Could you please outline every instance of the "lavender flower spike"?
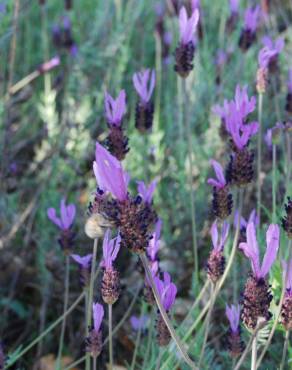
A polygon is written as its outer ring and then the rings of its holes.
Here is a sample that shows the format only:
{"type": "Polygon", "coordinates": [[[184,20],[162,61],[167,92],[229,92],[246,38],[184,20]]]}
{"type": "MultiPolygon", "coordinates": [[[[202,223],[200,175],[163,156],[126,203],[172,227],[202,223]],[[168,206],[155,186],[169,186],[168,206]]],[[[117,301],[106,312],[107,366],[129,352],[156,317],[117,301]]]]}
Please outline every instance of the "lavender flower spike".
{"type": "Polygon", "coordinates": [[[252,7],[247,8],[244,15],[244,26],[245,30],[248,30],[253,33],[255,32],[258,24],[260,13],[260,8],[261,7],[257,6],[254,8],[250,8],[252,7]]]}
{"type": "Polygon", "coordinates": [[[219,162],[216,161],[212,159],[211,161],[210,159],[210,164],[213,166],[217,179],[209,178],[207,181],[207,183],[217,188],[223,188],[226,184],[226,180],[224,174],[223,169],[219,162]]]}
{"type": "Polygon", "coordinates": [[[135,88],[143,103],[146,104],[150,101],[154,88],[155,84],[155,72],[154,70],[146,69],[145,71],[139,72],[134,74],[133,79],[133,83],[135,88]]]}
{"type": "Polygon", "coordinates": [[[120,244],[121,238],[119,234],[116,238],[110,240],[111,233],[110,230],[107,230],[104,237],[103,242],[103,259],[101,265],[107,270],[113,269],[112,268],[112,264],[114,260],[115,260],[120,249],[120,244]]]}
{"type": "Polygon", "coordinates": [[[150,184],[147,188],[145,184],[143,181],[137,181],[138,187],[138,191],[142,198],[145,203],[149,204],[152,202],[153,194],[157,185],[157,181],[155,178],[150,184]]]}
{"type": "Polygon", "coordinates": [[[93,254],[89,254],[85,256],[83,256],[83,257],[76,254],[72,254],[71,256],[75,262],[77,262],[80,266],[81,267],[85,269],[89,267],[91,265],[92,255],[93,254]]]}
{"type": "Polygon", "coordinates": [[[159,218],[155,226],[155,230],[152,236],[152,238],[149,242],[149,245],[147,249],[147,254],[151,261],[155,263],[156,259],[159,248],[160,241],[159,241],[161,230],[162,224],[162,220],[160,219],[159,218]]]}
{"type": "Polygon", "coordinates": [[[292,296],[292,259],[290,259],[290,260],[288,263],[284,260],[282,260],[283,278],[284,283],[286,279],[287,270],[288,272],[288,274],[285,288],[292,296]]]}
{"type": "Polygon", "coordinates": [[[166,311],[170,310],[174,303],[177,292],[177,289],[175,284],[171,282],[171,278],[169,274],[165,271],[163,275],[163,280],[161,280],[157,277],[154,278],[155,283],[160,297],[163,305],[166,311]]]}
{"type": "Polygon", "coordinates": [[[217,219],[212,225],[211,230],[211,234],[212,242],[214,250],[218,252],[222,251],[226,242],[228,236],[229,230],[229,224],[226,222],[223,223],[222,227],[220,241],[219,239],[217,223],[217,219]]]}
{"type": "Polygon", "coordinates": [[[108,191],[110,193],[119,200],[122,201],[127,198],[127,189],[129,178],[127,174],[123,169],[121,163],[113,156],[102,146],[97,142],[95,155],[96,159],[93,164],[93,168],[94,172],[99,188],[104,192],[108,191]]]}
{"type": "Polygon", "coordinates": [[[99,332],[104,315],[104,309],[102,305],[98,303],[94,303],[96,304],[93,304],[93,314],[94,330],[97,332],[99,332]]]}
{"type": "Polygon", "coordinates": [[[276,258],[279,246],[279,239],[280,231],[279,226],[275,224],[271,224],[268,229],[266,235],[266,250],[263,261],[261,267],[260,264],[259,247],[256,238],[256,232],[254,223],[250,222],[247,226],[247,243],[240,243],[239,248],[243,250],[244,254],[250,259],[254,276],[258,279],[265,278],[269,271],[276,258]]]}
{"type": "Polygon", "coordinates": [[[239,0],[229,0],[229,7],[232,14],[237,14],[239,10],[239,0]]]}
{"type": "Polygon", "coordinates": [[[179,18],[179,22],[180,40],[183,45],[187,45],[189,42],[193,41],[193,38],[196,31],[197,26],[199,19],[199,12],[197,8],[193,11],[192,16],[188,19],[187,11],[186,11],[185,7],[180,8],[179,18]]]}
{"type": "Polygon", "coordinates": [[[49,208],[47,211],[48,218],[56,225],[62,230],[69,230],[74,220],[76,212],[76,208],[74,204],[70,204],[66,207],[65,200],[66,199],[62,199],[60,205],[60,213],[61,217],[60,218],[56,216],[56,210],[53,208],[49,208]]]}
{"type": "Polygon", "coordinates": [[[235,104],[237,110],[241,116],[242,119],[244,119],[251,113],[255,110],[256,104],[256,99],[253,95],[249,98],[247,90],[247,86],[245,86],[241,88],[239,84],[236,87],[234,100],[235,104]]]}
{"type": "Polygon", "coordinates": [[[227,304],[226,307],[226,315],[229,321],[231,330],[233,333],[237,333],[239,328],[240,316],[240,306],[238,305],[231,305],[230,308],[227,304]]]}
{"type": "Polygon", "coordinates": [[[126,111],[126,94],[124,90],[121,90],[117,98],[115,99],[110,95],[106,92],[105,95],[105,105],[106,117],[110,125],[120,126],[124,115],[126,111]]]}

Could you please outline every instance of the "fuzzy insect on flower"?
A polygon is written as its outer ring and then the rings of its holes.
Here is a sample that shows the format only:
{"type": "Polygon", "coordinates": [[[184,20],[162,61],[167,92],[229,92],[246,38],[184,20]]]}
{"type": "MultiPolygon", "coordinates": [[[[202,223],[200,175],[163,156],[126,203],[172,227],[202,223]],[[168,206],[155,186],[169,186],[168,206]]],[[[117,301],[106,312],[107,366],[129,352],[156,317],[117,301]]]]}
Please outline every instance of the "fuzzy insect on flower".
{"type": "Polygon", "coordinates": [[[247,280],[243,296],[243,301],[242,320],[249,329],[253,330],[257,327],[258,319],[268,321],[271,316],[269,308],[272,298],[266,278],[276,258],[279,247],[279,241],[280,231],[279,226],[275,224],[271,224],[268,228],[266,235],[266,251],[261,266],[260,263],[260,259],[259,248],[256,237],[256,231],[254,222],[248,223],[246,231],[247,241],[240,244],[239,248],[242,249],[246,257],[250,259],[252,270],[252,274],[247,280]]]}
{"type": "Polygon", "coordinates": [[[287,264],[287,262],[283,260],[282,262],[283,276],[283,284],[285,284],[285,291],[283,303],[281,311],[281,322],[285,329],[286,330],[291,330],[292,328],[292,259],[289,260],[287,264]]]}
{"type": "Polygon", "coordinates": [[[233,200],[232,199],[232,195],[229,191],[229,187],[224,175],[223,169],[219,162],[212,159],[209,163],[213,166],[217,179],[209,178],[207,181],[208,184],[213,186],[213,190],[212,211],[214,216],[222,220],[226,219],[230,215],[232,211],[233,200]]]}
{"type": "Polygon", "coordinates": [[[244,25],[239,41],[239,45],[242,50],[243,51],[247,51],[254,42],[255,42],[256,38],[256,32],[261,12],[259,4],[255,7],[248,7],[245,12],[244,15],[244,25]]]}
{"type": "Polygon", "coordinates": [[[288,92],[287,92],[285,108],[286,112],[291,115],[292,113],[292,68],[289,69],[287,85],[288,92]]]}
{"type": "Polygon", "coordinates": [[[174,69],[182,78],[186,78],[189,74],[193,68],[193,60],[194,56],[195,48],[194,36],[196,31],[199,20],[199,10],[196,8],[192,13],[191,17],[188,18],[187,12],[185,7],[181,7],[179,15],[179,24],[180,42],[179,46],[175,49],[175,57],[176,63],[174,69]]]}
{"type": "Polygon", "coordinates": [[[207,273],[210,280],[215,284],[219,280],[223,273],[225,268],[225,258],[223,252],[224,246],[228,237],[229,229],[229,224],[226,222],[223,223],[221,231],[220,240],[219,237],[217,221],[212,224],[211,231],[211,236],[212,240],[213,248],[209,256],[206,267],[207,267],[207,273]]]}
{"type": "Polygon", "coordinates": [[[102,281],[102,286],[101,291],[104,302],[108,304],[114,304],[117,300],[119,296],[120,292],[120,283],[119,274],[113,265],[113,263],[117,257],[120,247],[121,238],[119,234],[116,238],[110,239],[111,235],[110,229],[106,231],[103,242],[103,257],[101,265],[104,269],[102,281]]]}
{"type": "Polygon", "coordinates": [[[147,69],[140,72],[135,73],[133,77],[133,82],[135,89],[140,97],[140,101],[136,103],[135,120],[135,125],[138,130],[142,133],[146,132],[152,128],[153,120],[154,109],[154,105],[151,99],[154,90],[155,84],[155,71],[153,70],[147,69]]]}
{"type": "Polygon", "coordinates": [[[78,265],[79,266],[80,280],[82,287],[86,287],[89,286],[90,278],[91,266],[92,258],[92,254],[89,254],[85,256],[81,256],[76,254],[72,254],[71,256],[73,259],[78,265]]]}
{"type": "MultiPolygon", "coordinates": [[[[176,296],[177,292],[177,288],[175,284],[171,282],[171,276],[166,272],[163,273],[163,281],[157,277],[153,278],[159,295],[164,308],[167,313],[169,312],[175,301],[176,296]]],[[[157,331],[157,339],[159,346],[166,346],[170,343],[171,336],[167,327],[160,313],[158,313],[156,329],[157,331]]]]}
{"type": "Polygon", "coordinates": [[[61,231],[60,237],[58,241],[65,254],[70,254],[72,247],[74,239],[75,234],[71,230],[73,222],[75,218],[76,212],[76,208],[74,204],[66,205],[65,200],[66,199],[62,199],[60,203],[60,218],[56,214],[56,209],[50,207],[47,211],[47,215],[50,220],[57,226],[58,226],[61,231]]]}
{"type": "Polygon", "coordinates": [[[120,161],[124,159],[129,150],[128,144],[129,140],[124,134],[123,126],[122,124],[123,118],[126,112],[126,94],[124,90],[121,90],[117,98],[115,99],[109,94],[106,91],[105,96],[105,109],[107,122],[110,130],[105,142],[106,145],[111,154],[115,156],[120,161]]]}
{"type": "Polygon", "coordinates": [[[92,357],[96,358],[97,357],[98,357],[101,352],[102,348],[102,336],[101,325],[104,315],[104,309],[102,305],[98,303],[94,303],[92,307],[93,313],[93,326],[89,333],[89,335],[86,339],[86,351],[90,353],[92,357]]]}
{"type": "Polygon", "coordinates": [[[244,347],[244,344],[241,339],[240,332],[240,306],[238,305],[231,305],[230,308],[227,304],[226,306],[226,310],[225,312],[229,322],[230,326],[227,337],[227,344],[230,355],[234,358],[239,356],[243,351],[244,347]]]}

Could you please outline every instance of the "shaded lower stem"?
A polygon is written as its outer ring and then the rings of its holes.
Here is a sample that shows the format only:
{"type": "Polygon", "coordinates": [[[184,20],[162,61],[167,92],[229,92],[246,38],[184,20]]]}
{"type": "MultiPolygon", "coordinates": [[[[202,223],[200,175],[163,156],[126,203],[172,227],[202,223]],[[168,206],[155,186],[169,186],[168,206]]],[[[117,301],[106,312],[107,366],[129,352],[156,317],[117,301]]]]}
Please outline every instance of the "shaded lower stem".
{"type": "Polygon", "coordinates": [[[280,369],[278,370],[283,370],[285,365],[287,351],[288,347],[289,339],[289,335],[290,331],[288,329],[285,334],[285,340],[283,349],[282,358],[280,366],[280,369]]]}
{"type": "Polygon", "coordinates": [[[238,370],[240,369],[242,364],[246,357],[249,352],[255,337],[256,336],[258,331],[260,328],[261,327],[257,327],[250,338],[248,343],[245,349],[240,358],[233,369],[234,370],[238,370]]]}
{"type": "MultiPolygon", "coordinates": [[[[91,325],[92,313],[93,294],[94,288],[94,283],[95,275],[96,263],[97,251],[98,241],[97,237],[94,241],[93,249],[92,262],[91,268],[90,283],[88,294],[87,316],[86,329],[86,335],[87,337],[89,333],[89,329],[91,325]]],[[[90,353],[86,353],[86,357],[85,355],[86,361],[86,370],[90,370],[90,353]]]]}
{"type": "Polygon", "coordinates": [[[65,314],[68,308],[69,292],[70,269],[70,259],[69,255],[66,256],[65,265],[65,286],[64,297],[63,314],[64,318],[62,322],[61,333],[60,332],[59,345],[58,354],[56,364],[56,369],[58,370],[60,369],[63,349],[64,339],[66,324],[66,318],[65,314]]]}
{"type": "Polygon", "coordinates": [[[113,370],[113,346],[112,323],[112,304],[108,304],[108,318],[109,340],[109,361],[110,361],[109,365],[109,369],[112,370],[113,370]]]}
{"type": "Polygon", "coordinates": [[[153,278],[152,274],[148,265],[147,257],[143,253],[140,257],[142,263],[145,270],[145,272],[150,283],[155,299],[156,302],[161,315],[168,329],[170,334],[176,345],[185,362],[189,365],[191,369],[198,370],[198,369],[188,355],[185,349],[183,344],[177,335],[163,306],[153,278]]]}
{"type": "Polygon", "coordinates": [[[97,359],[94,355],[93,360],[93,370],[97,370],[97,359]]]}
{"type": "Polygon", "coordinates": [[[258,100],[258,119],[259,127],[257,141],[257,213],[259,220],[259,225],[261,221],[261,177],[260,179],[261,173],[261,167],[262,147],[262,114],[263,98],[263,94],[259,93],[258,100]]]}
{"type": "Polygon", "coordinates": [[[206,325],[203,343],[200,355],[199,362],[199,368],[200,368],[204,355],[208,337],[210,325],[213,309],[216,299],[216,285],[212,284],[211,287],[211,295],[210,304],[206,320],[206,325]]]}
{"type": "Polygon", "coordinates": [[[256,334],[253,339],[252,346],[252,351],[251,366],[251,370],[256,370],[257,368],[257,334],[256,334]]]}

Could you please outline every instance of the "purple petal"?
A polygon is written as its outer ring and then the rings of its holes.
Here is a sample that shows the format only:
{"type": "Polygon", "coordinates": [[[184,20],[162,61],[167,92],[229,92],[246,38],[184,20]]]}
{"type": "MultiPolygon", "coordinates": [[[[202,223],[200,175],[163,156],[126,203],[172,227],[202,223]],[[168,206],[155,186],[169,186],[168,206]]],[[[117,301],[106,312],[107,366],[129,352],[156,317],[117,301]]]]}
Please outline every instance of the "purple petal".
{"type": "Polygon", "coordinates": [[[149,322],[149,317],[147,315],[143,315],[139,317],[135,316],[131,316],[130,321],[132,328],[137,331],[142,329],[142,330],[146,328],[147,326],[148,320],[149,322]]]}
{"type": "Polygon", "coordinates": [[[246,231],[247,238],[247,242],[245,243],[240,243],[239,248],[243,250],[244,254],[250,259],[252,267],[253,272],[256,277],[260,277],[259,255],[259,250],[256,238],[256,234],[255,227],[253,223],[248,223],[246,231]]]}
{"type": "Polygon", "coordinates": [[[211,165],[212,165],[218,180],[221,185],[221,187],[224,187],[226,184],[226,182],[222,166],[221,167],[220,163],[212,159],[213,160],[210,160],[211,165]]]}
{"type": "Polygon", "coordinates": [[[76,254],[71,254],[71,256],[75,262],[76,262],[84,268],[88,268],[90,265],[92,258],[92,254],[87,254],[89,255],[83,256],[83,257],[76,254]]]}
{"type": "Polygon", "coordinates": [[[61,229],[63,229],[63,226],[61,221],[56,215],[56,210],[53,208],[49,208],[47,211],[47,215],[50,220],[61,229]]]}
{"type": "Polygon", "coordinates": [[[97,333],[100,329],[101,323],[103,319],[104,315],[104,309],[102,305],[97,303],[93,304],[93,313],[94,329],[97,333]]]}
{"type": "Polygon", "coordinates": [[[292,257],[289,262],[289,264],[287,267],[287,262],[283,260],[282,260],[283,278],[284,284],[286,280],[286,286],[285,288],[291,291],[292,291],[292,257]],[[288,276],[286,277],[286,275],[288,272],[288,276]],[[289,267],[289,271],[288,269],[289,267]],[[287,278],[287,280],[285,279],[287,278]]]}
{"type": "Polygon", "coordinates": [[[213,247],[215,250],[218,244],[218,240],[219,238],[218,233],[217,220],[212,224],[211,231],[211,235],[213,247]]]}
{"type": "Polygon", "coordinates": [[[238,304],[237,306],[233,305],[232,304],[230,308],[227,304],[226,307],[226,315],[229,321],[231,329],[234,332],[232,333],[236,333],[238,330],[240,318],[240,307],[238,304]]]}
{"type": "Polygon", "coordinates": [[[260,273],[261,277],[263,277],[263,278],[267,275],[271,268],[277,256],[277,254],[279,247],[279,243],[280,231],[279,226],[275,224],[271,224],[268,229],[266,235],[266,250],[261,268],[260,273]]]}

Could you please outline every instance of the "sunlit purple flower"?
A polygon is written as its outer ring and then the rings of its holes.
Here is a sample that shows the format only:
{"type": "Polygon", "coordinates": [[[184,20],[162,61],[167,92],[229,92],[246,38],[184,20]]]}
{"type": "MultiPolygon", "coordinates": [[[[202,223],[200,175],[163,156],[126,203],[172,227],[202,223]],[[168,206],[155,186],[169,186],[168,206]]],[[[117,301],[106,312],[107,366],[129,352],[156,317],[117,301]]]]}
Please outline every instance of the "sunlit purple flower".
{"type": "Polygon", "coordinates": [[[199,12],[197,8],[194,10],[190,18],[188,18],[187,12],[184,6],[180,9],[179,18],[179,23],[180,39],[181,43],[185,45],[192,41],[193,41],[194,35],[196,31],[198,22],[199,20],[199,12]]]}
{"type": "Polygon", "coordinates": [[[98,303],[94,303],[93,306],[93,315],[94,329],[97,333],[100,329],[101,325],[104,315],[104,309],[102,305],[98,303]]]}
{"type": "Polygon", "coordinates": [[[106,117],[109,124],[113,125],[120,126],[124,115],[126,111],[126,94],[124,90],[121,90],[117,98],[115,99],[110,95],[106,92],[105,95],[105,105],[106,117]]]}
{"type": "Polygon", "coordinates": [[[243,119],[244,119],[251,113],[255,110],[256,104],[256,99],[253,95],[249,98],[247,90],[247,86],[245,86],[241,88],[239,84],[236,87],[234,100],[236,108],[236,109],[240,114],[242,118],[243,119]]]}
{"type": "Polygon", "coordinates": [[[149,242],[149,245],[147,249],[147,254],[150,259],[152,262],[156,261],[157,255],[159,249],[160,243],[160,237],[162,224],[162,220],[161,219],[157,219],[159,220],[156,223],[154,233],[153,232],[152,238],[149,242]]]}
{"type": "Polygon", "coordinates": [[[144,202],[149,204],[152,202],[153,194],[157,185],[157,180],[155,179],[149,184],[148,188],[143,181],[137,181],[138,187],[138,192],[142,198],[144,202]]]}
{"type": "Polygon", "coordinates": [[[251,31],[253,34],[256,30],[258,25],[260,14],[260,6],[253,7],[255,8],[249,7],[247,8],[244,14],[244,29],[247,30],[251,31]]]}
{"type": "Polygon", "coordinates": [[[129,180],[128,174],[124,171],[120,162],[106,150],[103,146],[96,142],[96,150],[95,155],[96,161],[94,161],[93,166],[94,173],[99,187],[104,192],[108,191],[121,202],[127,198],[127,188],[129,180]]]}
{"type": "Polygon", "coordinates": [[[238,305],[231,305],[230,308],[227,304],[226,306],[226,310],[225,312],[230,324],[231,331],[234,333],[237,333],[239,329],[240,315],[240,306],[238,305]]]}
{"type": "Polygon", "coordinates": [[[212,224],[211,231],[211,235],[213,247],[214,250],[218,252],[222,251],[226,242],[228,236],[229,230],[229,224],[226,222],[223,223],[221,232],[220,241],[219,239],[218,228],[217,224],[217,220],[212,224]]]}
{"type": "Polygon", "coordinates": [[[141,330],[145,330],[147,327],[149,319],[149,316],[145,315],[143,315],[139,317],[133,315],[132,317],[131,315],[130,321],[132,328],[136,331],[141,330]]]}
{"type": "MultiPolygon", "coordinates": [[[[259,224],[259,218],[257,214],[255,209],[254,208],[251,212],[247,221],[246,220],[242,215],[240,218],[240,229],[244,229],[245,230],[248,224],[248,223],[252,223],[256,226],[260,225],[259,224]]],[[[239,213],[238,210],[236,210],[234,216],[234,224],[233,224],[236,229],[237,226],[239,213]]]]}
{"type": "Polygon", "coordinates": [[[243,250],[244,254],[250,259],[254,276],[258,279],[264,278],[269,273],[270,269],[276,258],[279,246],[279,239],[280,231],[279,226],[275,224],[271,224],[268,229],[266,235],[266,250],[261,267],[260,264],[260,260],[259,249],[256,237],[256,231],[254,222],[248,223],[246,232],[247,236],[247,243],[240,243],[239,248],[243,250]]]}
{"type": "Polygon", "coordinates": [[[170,310],[174,303],[177,292],[177,289],[175,284],[171,282],[171,278],[169,274],[165,271],[163,274],[163,280],[161,280],[157,277],[154,278],[155,283],[161,300],[164,308],[167,312],[170,310]]]}
{"type": "Polygon", "coordinates": [[[72,254],[71,256],[74,260],[76,262],[83,268],[89,268],[91,265],[92,258],[92,254],[89,254],[85,256],[81,256],[76,254],[72,254]]]}
{"type": "Polygon", "coordinates": [[[155,83],[155,72],[154,70],[146,69],[146,70],[139,72],[135,73],[133,77],[133,83],[135,88],[143,103],[146,104],[150,101],[154,89],[155,83]]]}
{"type": "Polygon", "coordinates": [[[120,249],[120,244],[121,238],[119,234],[115,239],[110,239],[111,235],[111,231],[107,230],[104,237],[103,242],[103,259],[101,263],[101,266],[108,270],[112,269],[113,263],[113,262],[116,258],[120,249]]]}
{"type": "Polygon", "coordinates": [[[209,178],[207,181],[207,183],[217,188],[221,188],[225,187],[226,183],[226,180],[224,174],[223,169],[219,162],[216,161],[212,159],[211,161],[210,159],[210,164],[212,165],[216,175],[217,179],[209,178]]]}
{"type": "Polygon", "coordinates": [[[70,204],[66,207],[65,200],[66,199],[62,199],[60,205],[60,218],[56,216],[56,210],[53,208],[49,208],[47,211],[48,218],[56,225],[62,230],[69,230],[74,220],[76,212],[76,208],[74,204],[70,204]]]}
{"type": "Polygon", "coordinates": [[[229,0],[229,4],[230,12],[233,14],[237,14],[239,10],[239,0],[229,0]]]}

